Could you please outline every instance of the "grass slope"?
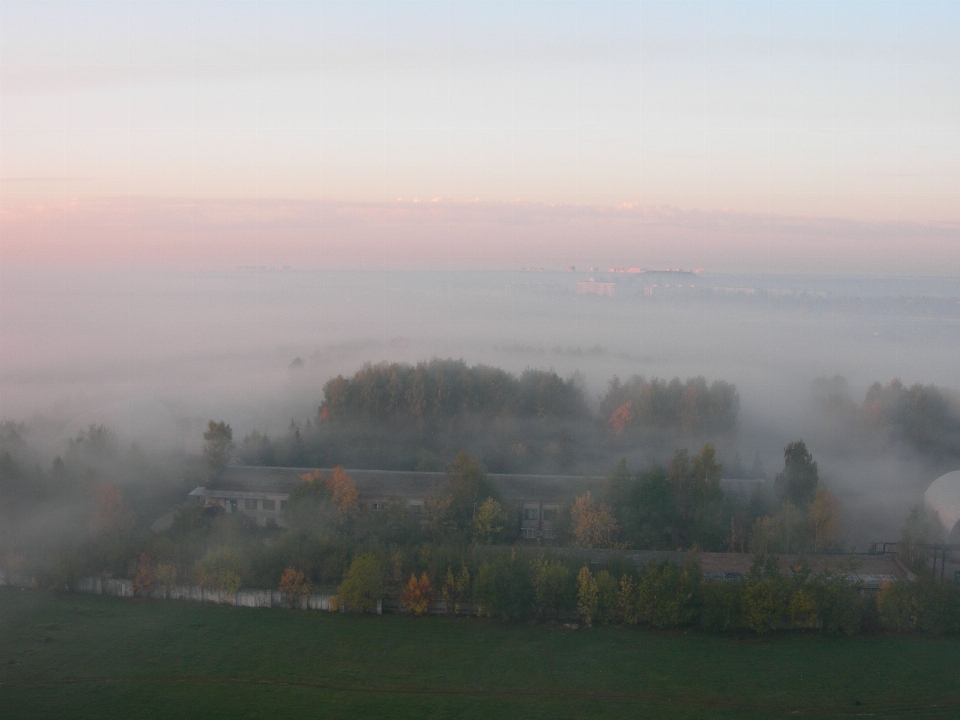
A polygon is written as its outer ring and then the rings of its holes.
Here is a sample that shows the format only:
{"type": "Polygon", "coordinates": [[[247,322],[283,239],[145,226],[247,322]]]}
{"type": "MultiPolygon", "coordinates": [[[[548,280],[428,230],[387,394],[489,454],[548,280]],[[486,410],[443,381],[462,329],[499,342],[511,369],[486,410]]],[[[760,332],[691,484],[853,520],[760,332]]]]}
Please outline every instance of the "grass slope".
{"type": "Polygon", "coordinates": [[[219,718],[287,717],[498,718],[662,717],[763,718],[786,716],[960,717],[960,686],[955,675],[960,639],[917,636],[879,636],[837,639],[801,634],[782,634],[765,638],[709,636],[633,628],[602,628],[572,632],[555,626],[505,625],[473,619],[352,616],[313,612],[248,609],[0,589],[0,718],[189,717],[219,718]]]}

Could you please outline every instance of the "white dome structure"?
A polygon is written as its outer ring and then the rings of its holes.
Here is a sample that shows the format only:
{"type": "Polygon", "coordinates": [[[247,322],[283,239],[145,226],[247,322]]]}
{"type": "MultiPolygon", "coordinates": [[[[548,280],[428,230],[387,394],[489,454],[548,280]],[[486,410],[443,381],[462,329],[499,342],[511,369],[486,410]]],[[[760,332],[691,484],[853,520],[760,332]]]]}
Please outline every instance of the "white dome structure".
{"type": "Polygon", "coordinates": [[[948,536],[954,536],[959,531],[960,519],[960,469],[946,474],[934,481],[924,494],[924,501],[927,508],[937,514],[946,529],[948,536]]]}

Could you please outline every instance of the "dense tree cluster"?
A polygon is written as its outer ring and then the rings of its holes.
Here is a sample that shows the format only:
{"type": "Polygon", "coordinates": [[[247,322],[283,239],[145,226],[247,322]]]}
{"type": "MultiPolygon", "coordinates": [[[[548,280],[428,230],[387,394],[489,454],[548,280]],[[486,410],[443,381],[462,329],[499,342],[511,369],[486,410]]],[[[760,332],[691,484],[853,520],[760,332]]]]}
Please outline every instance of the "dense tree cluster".
{"type": "Polygon", "coordinates": [[[415,366],[396,363],[365,366],[350,378],[339,376],[327,382],[323,389],[324,398],[320,413],[323,418],[378,423],[416,421],[449,421],[459,417],[477,415],[485,417],[503,416],[570,419],[580,419],[586,415],[586,405],[582,390],[572,380],[564,380],[552,371],[528,369],[518,377],[500,369],[482,365],[468,366],[464,361],[435,359],[415,366]]]}
{"type": "Polygon", "coordinates": [[[109,429],[101,425],[89,425],[61,445],[59,454],[51,461],[38,451],[35,433],[25,424],[5,421],[0,424],[0,557],[9,552],[17,556],[29,551],[40,552],[59,545],[76,550],[77,538],[89,535],[96,539],[99,556],[125,552],[116,541],[118,536],[131,532],[156,518],[157,509],[183,502],[184,487],[179,478],[201,480],[204,475],[198,463],[185,462],[181,456],[159,458],[150,456],[133,446],[124,447],[109,429]]]}
{"type": "Polygon", "coordinates": [[[614,376],[600,405],[601,411],[611,429],[618,433],[634,429],[652,428],[681,430],[692,435],[718,434],[731,431],[735,427],[739,410],[739,395],[735,386],[723,381],[715,381],[709,385],[703,377],[692,378],[682,382],[678,377],[668,382],[657,378],[648,380],[641,376],[635,376],[624,382],[614,376]]]}
{"type": "Polygon", "coordinates": [[[826,422],[823,442],[834,445],[838,452],[857,453],[896,449],[905,450],[922,458],[934,467],[950,469],[960,460],[960,396],[954,391],[933,385],[915,384],[909,387],[896,378],[885,385],[878,382],[871,384],[861,404],[854,399],[844,377],[837,376],[815,380],[812,393],[815,405],[826,422]]]}
{"type": "Polygon", "coordinates": [[[724,505],[724,494],[720,485],[722,467],[717,461],[714,447],[706,444],[698,454],[691,457],[685,449],[677,452],[667,468],[655,465],[634,475],[630,474],[625,463],[621,463],[608,481],[607,494],[609,505],[614,508],[622,531],[622,538],[628,546],[649,549],[688,549],[694,547],[715,550],[725,549],[727,525],[734,509],[724,505]]]}
{"type": "Polygon", "coordinates": [[[960,457],[960,399],[956,395],[936,386],[917,384],[907,387],[898,380],[894,380],[884,386],[875,382],[868,390],[862,406],[862,412],[866,423],[871,427],[888,430],[897,440],[905,443],[919,453],[935,457],[960,457]]]}
{"type": "MultiPolygon", "coordinates": [[[[561,524],[566,551],[549,552],[520,542],[515,524],[480,462],[463,452],[456,457],[420,515],[412,515],[399,499],[375,511],[360,505],[356,488],[347,471],[305,472],[282,511],[288,529],[256,527],[247,516],[199,506],[182,506],[168,527],[150,531],[132,509],[125,486],[93,481],[80,514],[87,520],[71,542],[25,558],[8,549],[0,558],[4,572],[27,572],[45,587],[73,586],[81,575],[128,577],[139,594],[189,583],[230,595],[242,586],[278,588],[289,607],[303,607],[310,591],[334,592],[337,604],[348,611],[372,611],[381,601],[417,615],[443,608],[450,613],[482,614],[506,620],[578,621],[587,624],[644,624],[656,627],[764,633],[790,627],[845,635],[870,627],[901,631],[960,632],[960,589],[934,579],[926,568],[925,544],[936,530],[917,510],[903,532],[904,555],[922,580],[887,586],[873,599],[862,596],[856,583],[840,574],[812,574],[800,560],[786,572],[773,553],[825,550],[836,537],[837,507],[819,481],[815,460],[801,440],[785,447],[784,468],[765,499],[746,508],[725,498],[719,483],[722,469],[710,444],[694,455],[679,450],[666,467],[654,466],[634,474],[621,463],[597,498],[586,493],[570,505],[561,524]],[[747,577],[732,582],[703,579],[693,553],[684,565],[656,561],[639,568],[617,549],[724,549],[730,546],[732,528],[745,512],[748,521],[742,547],[755,550],[756,562],[747,577]],[[612,548],[600,564],[586,563],[577,548],[612,548]]],[[[61,463],[75,475],[77,458],[87,453],[109,469],[110,434],[95,427],[73,438],[61,463]]],[[[16,437],[9,435],[7,469],[15,468],[16,437]]],[[[201,478],[207,472],[198,458],[196,473],[201,478]]]]}
{"type": "MultiPolygon", "coordinates": [[[[746,631],[761,634],[787,629],[816,631],[829,635],[849,635],[868,630],[960,632],[960,586],[936,581],[928,572],[914,582],[891,583],[874,596],[864,594],[859,583],[844,574],[827,571],[814,574],[800,556],[787,567],[777,555],[757,553],[746,576],[736,580],[713,580],[704,578],[694,555],[681,564],[652,561],[638,567],[621,555],[612,554],[600,563],[588,564],[578,554],[559,554],[511,549],[494,553],[468,550],[462,556],[441,558],[439,563],[412,563],[406,582],[391,584],[397,560],[367,552],[356,557],[338,591],[352,598],[357,586],[378,589],[381,595],[396,595],[402,609],[418,615],[427,612],[433,600],[443,599],[439,606],[451,613],[471,612],[508,621],[578,621],[588,625],[646,625],[657,628],[695,628],[710,632],[746,631]]],[[[362,602],[344,601],[356,610],[371,608],[375,598],[369,591],[362,602]]]]}
{"type": "Polygon", "coordinates": [[[623,452],[637,453],[684,441],[709,441],[729,434],[735,427],[740,404],[735,386],[719,381],[710,385],[702,378],[669,381],[633,379],[624,384],[615,378],[600,405],[599,417],[590,407],[576,378],[563,379],[552,371],[530,369],[518,375],[483,365],[469,366],[462,361],[436,359],[415,365],[397,364],[367,365],[350,377],[339,376],[326,383],[317,417],[291,425],[284,436],[273,438],[254,431],[239,444],[238,455],[243,462],[262,465],[375,467],[383,469],[442,470],[462,449],[480,458],[492,472],[603,473],[623,452]]]}
{"type": "MultiPolygon", "coordinates": [[[[723,470],[712,445],[705,445],[697,455],[679,449],[667,466],[654,465],[633,474],[622,461],[607,481],[605,505],[612,509],[616,523],[615,540],[602,547],[619,546],[663,550],[694,549],[741,552],[747,551],[788,553],[825,551],[838,548],[840,534],[840,501],[820,483],[817,466],[803,440],[790,443],[784,448],[784,469],[777,476],[772,487],[765,483],[759,486],[746,504],[724,494],[720,481],[723,470]]],[[[578,530],[575,522],[571,536],[577,537],[578,530]]]]}

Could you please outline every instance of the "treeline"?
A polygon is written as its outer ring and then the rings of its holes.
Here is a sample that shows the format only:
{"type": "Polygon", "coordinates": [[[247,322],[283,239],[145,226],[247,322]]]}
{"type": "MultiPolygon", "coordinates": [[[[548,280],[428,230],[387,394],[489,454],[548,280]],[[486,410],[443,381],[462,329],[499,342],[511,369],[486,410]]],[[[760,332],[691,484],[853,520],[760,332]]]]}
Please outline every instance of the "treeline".
{"type": "Polygon", "coordinates": [[[293,422],[285,435],[272,438],[255,431],[239,442],[238,457],[248,464],[299,466],[348,466],[386,469],[441,470],[463,449],[478,457],[493,473],[538,472],[569,474],[604,472],[618,455],[675,444],[679,440],[709,441],[735,430],[740,401],[735,387],[725,382],[708,383],[704,378],[666,381],[636,377],[623,383],[615,377],[599,404],[599,417],[592,411],[580,384],[573,378],[563,379],[552,371],[529,369],[518,375],[484,365],[469,366],[462,361],[436,359],[415,365],[397,364],[366,365],[351,377],[339,376],[326,383],[317,416],[299,424],[293,422]]]}
{"type": "MultiPolygon", "coordinates": [[[[776,555],[757,555],[747,576],[736,581],[704,579],[695,557],[678,566],[668,561],[650,562],[639,568],[617,557],[592,567],[576,557],[544,554],[531,555],[514,551],[474,560],[476,570],[472,575],[465,561],[456,573],[452,566],[434,582],[428,572],[412,573],[400,601],[409,612],[424,612],[428,601],[442,597],[450,611],[471,601],[476,612],[509,621],[577,619],[587,625],[646,625],[657,628],[694,628],[710,632],[752,631],[759,634],[788,629],[816,630],[831,635],[847,635],[878,628],[900,631],[960,632],[960,585],[938,582],[928,575],[913,583],[894,583],[884,586],[875,596],[865,595],[860,583],[841,573],[812,573],[802,557],[785,573],[776,555]]],[[[370,597],[353,594],[359,572],[352,566],[346,576],[354,581],[340,588],[347,609],[367,610],[370,597]]],[[[371,555],[363,559],[371,575],[377,571],[371,555]]],[[[366,585],[377,585],[373,576],[366,585]]]]}
{"type": "Polygon", "coordinates": [[[0,425],[0,553],[15,545],[24,543],[42,547],[59,537],[73,537],[86,532],[92,511],[106,487],[122,490],[125,500],[125,524],[131,526],[154,519],[158,508],[182,502],[183,487],[178,478],[203,478],[190,459],[180,455],[159,458],[143,452],[135,446],[121,444],[111,430],[101,425],[91,425],[69,438],[52,461],[43,458],[27,425],[5,420],[0,425]]]}
{"type": "Polygon", "coordinates": [[[907,387],[898,378],[884,385],[874,382],[867,391],[862,402],[857,402],[853,397],[844,378],[837,376],[832,378],[821,378],[814,384],[814,397],[821,411],[830,422],[829,428],[835,443],[843,445],[845,450],[861,452],[868,448],[880,448],[900,447],[933,462],[948,467],[960,459],[960,397],[956,392],[933,385],[915,384],[907,387]]]}
{"type": "MultiPolygon", "coordinates": [[[[8,544],[0,560],[2,571],[32,578],[40,587],[73,588],[85,574],[129,578],[138,592],[181,584],[194,584],[230,593],[244,586],[279,588],[292,604],[312,587],[334,592],[345,609],[363,612],[384,598],[413,613],[425,613],[439,598],[450,612],[483,614],[504,620],[578,621],[587,624],[644,624],[656,627],[763,633],[792,627],[845,635],[873,628],[950,632],[960,630],[960,589],[930,576],[918,510],[904,531],[904,558],[919,575],[920,582],[888,585],[871,599],[846,574],[811,573],[801,559],[784,570],[771,549],[798,542],[800,549],[820,550],[836,539],[830,508],[817,508],[827,491],[820,485],[815,461],[800,440],[784,449],[784,468],[772,484],[766,512],[751,523],[745,545],[757,551],[749,575],[733,582],[704,579],[694,559],[682,566],[654,562],[638,568],[617,551],[631,547],[697,550],[730,548],[737,518],[747,508],[725,497],[719,485],[721,469],[709,444],[694,456],[680,450],[667,467],[652,467],[634,474],[621,464],[597,498],[586,492],[562,512],[559,542],[571,549],[551,552],[518,541],[514,516],[477,460],[461,452],[425,504],[422,514],[412,514],[399,498],[376,509],[362,506],[354,483],[345,470],[305,473],[282,510],[286,528],[258,527],[248,515],[193,505],[182,505],[167,526],[152,528],[134,512],[120,486],[97,483],[83,529],[54,547],[8,544]],[[613,548],[603,563],[588,565],[576,548],[613,548]],[[781,518],[786,514],[798,521],[795,528],[781,518]]],[[[211,422],[207,434],[207,462],[218,462],[229,442],[229,425],[211,422]]],[[[88,442],[89,432],[78,438],[78,446],[88,442]]]]}
{"type": "Polygon", "coordinates": [[[571,380],[564,380],[552,371],[528,369],[518,377],[501,369],[482,365],[468,366],[461,360],[434,360],[413,366],[399,363],[367,365],[350,377],[338,376],[324,384],[320,418],[325,419],[379,423],[418,421],[449,421],[466,416],[577,419],[587,417],[587,406],[582,389],[571,380]]]}
{"type": "Polygon", "coordinates": [[[694,434],[719,434],[732,431],[735,427],[739,410],[739,395],[734,385],[723,381],[715,381],[709,385],[703,377],[692,378],[683,383],[678,377],[668,382],[657,378],[648,380],[641,376],[635,376],[623,383],[615,376],[610,382],[607,391],[600,404],[601,415],[607,419],[608,427],[618,434],[631,429],[672,429],[694,434]]]}
{"type": "MultiPolygon", "coordinates": [[[[100,483],[88,505],[88,520],[67,543],[33,558],[38,574],[53,586],[68,585],[81,575],[98,573],[132,578],[132,563],[144,552],[171,574],[201,585],[228,577],[229,583],[275,587],[285,569],[294,566],[314,582],[338,583],[349,558],[366,549],[392,548],[395,553],[431,553],[437,548],[520,544],[518,510],[506,503],[476,458],[462,452],[447,469],[443,480],[427,497],[420,513],[411,513],[402,497],[385,501],[376,508],[362,505],[354,482],[341,467],[326,475],[316,471],[305,474],[292,490],[282,512],[285,528],[259,528],[243,513],[226,514],[221,507],[181,506],[167,526],[153,531],[132,510],[121,487],[100,483]]],[[[719,482],[722,470],[712,446],[706,444],[696,456],[679,450],[668,467],[652,466],[633,475],[622,462],[596,497],[588,491],[561,509],[555,521],[556,545],[588,548],[785,552],[816,551],[838,547],[839,513],[835,500],[819,483],[816,466],[802,442],[787,445],[784,467],[767,498],[754,496],[748,505],[724,494],[719,482]]],[[[222,456],[229,426],[212,422],[207,433],[207,461],[222,456]]],[[[31,554],[22,544],[18,552],[31,554]]]]}
{"type": "Polygon", "coordinates": [[[599,502],[590,499],[597,511],[582,517],[606,518],[607,533],[591,533],[583,529],[576,509],[587,500],[579,498],[571,510],[572,543],[589,547],[621,547],[657,550],[699,549],[713,551],[798,553],[840,549],[840,508],[838,499],[820,482],[818,466],[802,440],[788,444],[784,451],[784,467],[772,483],[757,483],[753,492],[744,498],[726,494],[720,484],[723,468],[712,445],[706,445],[695,455],[679,449],[667,466],[655,464],[634,473],[622,461],[609,478],[599,502]],[[602,538],[599,542],[586,542],[585,537],[602,538]]]}
{"type": "Polygon", "coordinates": [[[885,386],[875,382],[868,390],[861,408],[865,422],[874,427],[886,429],[895,439],[908,445],[918,453],[935,457],[960,458],[960,398],[955,394],[933,385],[915,384],[907,388],[898,380],[893,380],[885,386]]]}

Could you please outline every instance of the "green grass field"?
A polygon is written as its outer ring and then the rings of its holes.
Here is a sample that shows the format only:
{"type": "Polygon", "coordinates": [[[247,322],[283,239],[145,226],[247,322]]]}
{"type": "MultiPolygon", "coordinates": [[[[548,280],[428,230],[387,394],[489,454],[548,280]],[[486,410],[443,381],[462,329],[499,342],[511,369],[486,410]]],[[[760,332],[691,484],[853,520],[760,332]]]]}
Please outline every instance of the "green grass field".
{"type": "Polygon", "coordinates": [[[249,609],[0,589],[0,718],[338,717],[445,718],[544,718],[659,717],[762,718],[803,715],[821,717],[960,717],[960,685],[957,674],[960,637],[876,636],[839,639],[800,634],[724,637],[630,628],[569,629],[540,625],[507,625],[474,619],[353,616],[315,612],[249,609]]]}

